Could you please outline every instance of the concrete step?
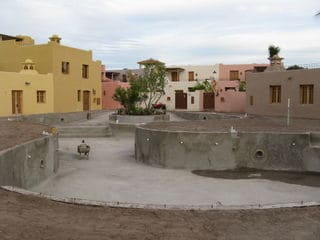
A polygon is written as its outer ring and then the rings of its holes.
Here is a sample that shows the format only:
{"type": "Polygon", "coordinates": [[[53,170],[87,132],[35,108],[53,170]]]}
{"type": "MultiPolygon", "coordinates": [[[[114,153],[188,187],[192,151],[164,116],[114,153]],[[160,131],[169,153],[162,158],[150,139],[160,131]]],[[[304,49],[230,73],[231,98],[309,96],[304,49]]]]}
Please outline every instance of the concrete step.
{"type": "Polygon", "coordinates": [[[71,137],[69,138],[74,137],[74,138],[79,137],[79,138],[84,137],[109,137],[113,135],[109,126],[94,126],[86,125],[80,126],[82,125],[77,125],[75,126],[63,126],[57,127],[58,133],[59,133],[59,137],[66,137],[64,138],[71,137]]]}
{"type": "Polygon", "coordinates": [[[316,148],[320,148],[320,132],[318,133],[310,133],[310,146],[316,148]]]}

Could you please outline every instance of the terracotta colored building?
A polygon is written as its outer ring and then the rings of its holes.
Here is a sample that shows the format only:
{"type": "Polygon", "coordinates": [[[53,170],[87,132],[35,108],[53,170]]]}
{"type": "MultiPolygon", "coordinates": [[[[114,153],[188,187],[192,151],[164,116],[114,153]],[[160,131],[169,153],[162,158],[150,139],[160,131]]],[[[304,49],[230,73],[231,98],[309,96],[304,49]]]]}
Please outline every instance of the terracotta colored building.
{"type": "Polygon", "coordinates": [[[263,72],[267,68],[268,64],[219,64],[219,71],[218,79],[215,86],[216,92],[214,102],[214,111],[219,112],[241,113],[245,112],[246,101],[246,97],[245,84],[247,78],[247,74],[251,72],[263,72]]]}
{"type": "MultiPolygon", "coordinates": [[[[102,90],[101,88],[102,96],[102,108],[105,109],[109,110],[113,110],[121,108],[121,104],[113,99],[112,96],[114,95],[116,87],[122,87],[126,88],[130,85],[126,80],[125,82],[115,79],[116,78],[112,79],[108,78],[109,75],[108,75],[104,64],[101,67],[101,84],[102,90]]],[[[115,76],[113,77],[121,75],[116,74],[118,75],[112,75],[115,76]]],[[[109,71],[110,74],[110,72],[114,73],[113,71],[109,71]]]]}

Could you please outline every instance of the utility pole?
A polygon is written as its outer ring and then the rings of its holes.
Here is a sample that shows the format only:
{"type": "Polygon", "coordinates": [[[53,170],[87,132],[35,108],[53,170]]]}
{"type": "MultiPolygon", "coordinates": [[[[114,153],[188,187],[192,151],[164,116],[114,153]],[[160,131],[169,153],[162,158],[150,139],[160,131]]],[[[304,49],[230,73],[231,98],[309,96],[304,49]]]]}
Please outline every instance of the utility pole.
{"type": "Polygon", "coordinates": [[[287,111],[287,127],[289,127],[290,123],[290,101],[291,103],[290,98],[288,98],[287,111]]]}

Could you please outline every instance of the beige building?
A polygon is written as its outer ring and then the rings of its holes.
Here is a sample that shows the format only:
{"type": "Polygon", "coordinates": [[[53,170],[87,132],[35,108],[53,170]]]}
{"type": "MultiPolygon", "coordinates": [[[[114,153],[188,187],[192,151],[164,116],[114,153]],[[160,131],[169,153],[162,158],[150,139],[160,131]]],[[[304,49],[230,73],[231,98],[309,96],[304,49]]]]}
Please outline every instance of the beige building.
{"type": "Polygon", "coordinates": [[[167,67],[167,84],[165,88],[165,94],[160,100],[160,102],[166,104],[168,110],[178,110],[180,109],[192,111],[200,111],[206,108],[212,108],[215,106],[203,106],[206,104],[203,102],[214,102],[212,101],[206,101],[206,99],[214,98],[214,94],[204,94],[203,91],[190,91],[190,88],[195,86],[197,82],[202,82],[208,80],[210,83],[219,76],[219,65],[187,65],[185,66],[173,66],[167,67]]]}
{"type": "Polygon", "coordinates": [[[249,73],[247,77],[247,84],[246,89],[247,93],[246,108],[246,112],[249,114],[276,116],[287,116],[288,110],[288,101],[290,106],[289,112],[292,117],[320,119],[320,69],[279,70],[271,70],[260,73],[249,73]]]}
{"type": "Polygon", "coordinates": [[[54,34],[48,43],[36,45],[31,37],[25,36],[19,36],[15,37],[4,35],[0,35],[0,82],[1,86],[0,91],[1,108],[7,111],[1,110],[0,115],[25,114],[51,112],[59,113],[95,110],[101,109],[101,61],[92,61],[92,52],[65,46],[60,44],[61,38],[54,34]],[[34,95],[43,91],[47,104],[43,105],[43,108],[33,108],[36,97],[26,92],[32,89],[34,95]],[[28,59],[34,64],[32,70],[36,70],[37,73],[31,74],[21,72],[21,63],[24,63],[28,59]],[[52,79],[52,84],[49,80],[43,81],[39,81],[35,79],[48,78],[48,73],[52,79]],[[15,99],[20,101],[20,107],[14,107],[15,99]],[[28,74],[28,78],[22,75],[28,74]]]}

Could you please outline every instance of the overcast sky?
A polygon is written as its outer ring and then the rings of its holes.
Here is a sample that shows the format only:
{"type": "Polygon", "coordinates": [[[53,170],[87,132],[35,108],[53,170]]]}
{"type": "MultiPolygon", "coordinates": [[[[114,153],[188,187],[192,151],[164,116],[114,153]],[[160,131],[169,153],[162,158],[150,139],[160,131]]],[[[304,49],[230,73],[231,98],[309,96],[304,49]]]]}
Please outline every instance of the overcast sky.
{"type": "Polygon", "coordinates": [[[320,63],[320,17],[314,17],[320,9],[320,0],[9,0],[0,0],[1,6],[1,15],[0,28],[3,34],[14,35],[28,35],[33,37],[37,44],[45,43],[52,34],[58,34],[63,39],[61,44],[94,51],[94,59],[101,60],[109,69],[122,68],[137,68],[136,62],[151,57],[163,61],[168,65],[231,63],[262,63],[267,62],[267,48],[271,43],[281,47],[281,56],[285,58],[285,65],[316,63],[320,63]]]}

